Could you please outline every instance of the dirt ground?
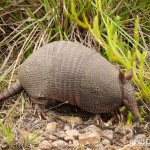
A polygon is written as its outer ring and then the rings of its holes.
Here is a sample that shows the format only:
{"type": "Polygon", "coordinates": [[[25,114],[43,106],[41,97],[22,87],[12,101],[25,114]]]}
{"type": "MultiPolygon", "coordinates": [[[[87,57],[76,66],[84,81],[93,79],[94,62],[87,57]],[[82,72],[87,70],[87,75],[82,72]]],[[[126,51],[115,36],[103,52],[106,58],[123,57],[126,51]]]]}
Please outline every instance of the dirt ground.
{"type": "MultiPolygon", "coordinates": [[[[147,113],[144,120],[140,121],[137,119],[133,119],[132,124],[129,125],[118,122],[118,119],[115,120],[112,125],[107,122],[112,118],[113,114],[102,114],[102,118],[105,123],[101,125],[98,124],[93,114],[88,113],[76,107],[65,104],[55,102],[51,102],[43,108],[48,118],[47,120],[43,119],[39,119],[38,115],[35,113],[34,115],[34,107],[27,98],[20,98],[14,97],[2,103],[1,104],[0,119],[1,123],[0,138],[0,149],[31,150],[49,150],[53,149],[76,150],[110,150],[108,149],[117,150],[125,150],[129,149],[136,150],[146,150],[150,149],[150,117],[147,113]],[[5,132],[2,126],[3,126],[7,129],[5,132]]],[[[125,111],[124,112],[125,120],[127,116],[125,111]]]]}

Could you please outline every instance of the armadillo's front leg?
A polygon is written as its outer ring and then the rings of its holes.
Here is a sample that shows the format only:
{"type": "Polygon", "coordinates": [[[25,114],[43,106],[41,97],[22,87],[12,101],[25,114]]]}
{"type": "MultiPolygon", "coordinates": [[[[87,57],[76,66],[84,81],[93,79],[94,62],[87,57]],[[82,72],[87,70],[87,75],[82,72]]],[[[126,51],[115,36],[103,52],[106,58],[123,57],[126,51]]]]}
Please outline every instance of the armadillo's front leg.
{"type": "MultiPolygon", "coordinates": [[[[47,120],[48,120],[48,118],[45,113],[41,107],[42,101],[37,100],[32,98],[30,98],[30,99],[34,105],[35,109],[34,114],[36,114],[37,113],[40,120],[43,118],[47,120]]],[[[43,104],[47,103],[45,100],[43,104]]]]}
{"type": "Polygon", "coordinates": [[[120,111],[119,109],[114,112],[116,114],[107,122],[112,125],[113,121],[117,118],[119,119],[119,122],[124,123],[125,121],[124,117],[120,111]]]}

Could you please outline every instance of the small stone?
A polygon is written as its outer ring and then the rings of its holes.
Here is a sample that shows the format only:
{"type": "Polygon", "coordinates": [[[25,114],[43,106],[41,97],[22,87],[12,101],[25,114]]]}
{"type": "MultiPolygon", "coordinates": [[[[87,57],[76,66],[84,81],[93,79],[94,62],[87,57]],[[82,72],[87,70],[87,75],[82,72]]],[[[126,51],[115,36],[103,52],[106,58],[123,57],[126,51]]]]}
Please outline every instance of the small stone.
{"type": "Polygon", "coordinates": [[[78,117],[66,116],[58,116],[60,119],[68,122],[72,124],[74,124],[78,125],[83,123],[83,120],[82,119],[78,117]]]}
{"type": "MultiPolygon", "coordinates": [[[[3,144],[3,146],[2,144],[0,148],[4,149],[9,149],[9,146],[7,144],[3,144]]],[[[0,149],[0,150],[1,150],[2,149],[0,149]]]]}
{"type": "Polygon", "coordinates": [[[138,142],[145,140],[146,137],[145,134],[139,134],[135,136],[134,141],[138,141],[136,142],[140,141],[138,142]]]}
{"type": "Polygon", "coordinates": [[[54,131],[56,128],[57,127],[57,123],[55,122],[50,122],[52,123],[48,123],[46,127],[45,131],[54,131]]]}
{"type": "Polygon", "coordinates": [[[105,138],[102,142],[103,145],[105,146],[110,145],[110,141],[106,139],[105,138]]]}
{"type": "Polygon", "coordinates": [[[70,127],[67,125],[65,125],[64,129],[65,131],[70,130],[70,127]]]}
{"type": "Polygon", "coordinates": [[[79,131],[78,131],[74,129],[75,130],[68,130],[66,131],[66,135],[71,136],[74,138],[78,138],[79,136],[79,131]]]}
{"type": "Polygon", "coordinates": [[[39,144],[39,148],[43,150],[50,150],[51,149],[51,145],[49,141],[45,140],[43,141],[39,144]]]}
{"type": "Polygon", "coordinates": [[[100,144],[96,144],[95,147],[96,150],[107,150],[105,147],[105,145],[104,147],[102,143],[98,143],[100,144]]]}
{"type": "Polygon", "coordinates": [[[48,139],[53,141],[57,139],[57,137],[53,135],[50,134],[48,137],[48,139]]]}
{"type": "Polygon", "coordinates": [[[51,145],[56,148],[63,149],[67,147],[68,145],[65,141],[61,140],[56,140],[58,141],[54,141],[51,145]]]}
{"type": "MultiPolygon", "coordinates": [[[[111,145],[109,147],[110,150],[119,150],[120,147],[119,146],[111,145]]],[[[106,150],[106,149],[105,148],[105,150],[106,150]]]]}
{"type": "Polygon", "coordinates": [[[68,141],[68,144],[71,145],[72,143],[72,141],[68,141]]]}
{"type": "Polygon", "coordinates": [[[72,142],[73,147],[79,147],[79,141],[77,140],[73,140],[73,144],[72,142]]]}
{"type": "MultiPolygon", "coordinates": [[[[123,147],[117,150],[144,150],[144,148],[141,146],[137,145],[133,145],[127,144],[129,145],[126,145],[123,147]]],[[[145,149],[146,150],[147,149],[148,150],[145,146],[145,149]]]]}
{"type": "Polygon", "coordinates": [[[64,139],[64,138],[66,135],[64,131],[59,131],[61,132],[58,132],[56,136],[60,138],[60,139],[64,139]]]}
{"type": "Polygon", "coordinates": [[[96,132],[90,133],[92,132],[85,132],[87,133],[80,134],[79,137],[79,143],[82,144],[95,144],[100,142],[100,135],[96,132]]]}
{"type": "Polygon", "coordinates": [[[119,134],[120,135],[124,135],[125,133],[125,131],[121,128],[115,128],[115,133],[119,134]]]}
{"type": "Polygon", "coordinates": [[[110,139],[108,140],[113,140],[113,131],[111,130],[105,129],[107,130],[103,130],[100,135],[105,138],[110,139]]]}
{"type": "Polygon", "coordinates": [[[85,128],[80,130],[80,132],[83,132],[81,133],[86,132],[96,132],[100,133],[102,130],[99,128],[93,125],[91,125],[85,128]]]}
{"type": "Polygon", "coordinates": [[[39,142],[41,142],[45,140],[45,137],[39,136],[37,137],[39,138],[37,138],[39,142]]]}
{"type": "Polygon", "coordinates": [[[91,148],[87,147],[86,150],[93,150],[91,148]]]}
{"type": "Polygon", "coordinates": [[[73,141],[74,140],[73,136],[70,136],[68,135],[64,137],[64,140],[67,141],[73,141]]]}

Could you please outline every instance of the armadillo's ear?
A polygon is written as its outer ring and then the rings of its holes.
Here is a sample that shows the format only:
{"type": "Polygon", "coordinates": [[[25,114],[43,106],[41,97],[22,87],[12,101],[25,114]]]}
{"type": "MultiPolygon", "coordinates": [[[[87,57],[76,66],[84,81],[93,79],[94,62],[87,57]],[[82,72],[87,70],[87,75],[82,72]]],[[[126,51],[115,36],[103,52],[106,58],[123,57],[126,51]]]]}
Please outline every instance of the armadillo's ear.
{"type": "Polygon", "coordinates": [[[119,70],[119,78],[120,82],[124,84],[125,82],[125,76],[123,72],[119,70]]]}
{"type": "Polygon", "coordinates": [[[127,74],[126,74],[125,78],[126,80],[130,80],[133,76],[133,70],[131,68],[127,74]]]}

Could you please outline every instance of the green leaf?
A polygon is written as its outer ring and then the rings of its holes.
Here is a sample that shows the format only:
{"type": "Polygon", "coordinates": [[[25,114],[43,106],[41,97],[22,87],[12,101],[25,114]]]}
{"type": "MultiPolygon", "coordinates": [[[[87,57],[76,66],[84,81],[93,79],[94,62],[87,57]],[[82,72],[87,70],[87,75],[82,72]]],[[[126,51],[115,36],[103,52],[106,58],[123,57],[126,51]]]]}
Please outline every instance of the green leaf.
{"type": "Polygon", "coordinates": [[[50,4],[48,0],[44,0],[44,5],[46,13],[47,13],[51,12],[51,9],[50,4]]]}
{"type": "Polygon", "coordinates": [[[100,34],[99,25],[99,21],[98,16],[97,14],[94,18],[93,26],[93,30],[97,37],[98,37],[102,36],[100,34]]]}

